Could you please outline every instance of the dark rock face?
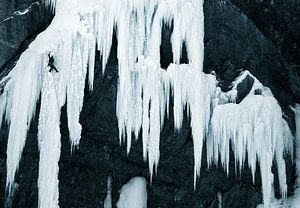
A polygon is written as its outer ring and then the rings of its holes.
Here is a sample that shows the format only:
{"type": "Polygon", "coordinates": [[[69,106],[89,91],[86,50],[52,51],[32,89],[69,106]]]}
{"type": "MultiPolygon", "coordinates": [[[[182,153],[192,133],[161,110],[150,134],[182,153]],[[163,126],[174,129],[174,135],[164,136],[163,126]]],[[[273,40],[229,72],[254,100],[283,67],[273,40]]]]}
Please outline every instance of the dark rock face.
{"type": "MultiPolygon", "coordinates": [[[[84,107],[81,116],[81,123],[83,128],[80,146],[71,156],[65,109],[63,109],[61,119],[62,149],[60,162],[59,185],[60,194],[59,199],[61,208],[82,207],[88,208],[97,207],[103,207],[103,202],[106,196],[106,185],[108,174],[113,176],[113,202],[118,201],[118,189],[133,176],[142,175],[149,181],[148,164],[142,160],[142,147],[141,138],[134,142],[130,153],[127,157],[125,144],[119,145],[117,120],[116,115],[116,99],[118,74],[116,54],[116,38],[114,44],[105,74],[101,74],[99,53],[97,57],[94,91],[85,91],[84,107]]],[[[295,71],[282,48],[291,46],[286,44],[278,45],[279,38],[274,40],[263,31],[264,27],[257,26],[258,22],[265,21],[258,14],[245,12],[251,7],[244,1],[240,4],[233,0],[207,0],[205,4],[205,59],[204,68],[205,72],[216,71],[220,86],[225,90],[229,88],[229,84],[239,75],[241,69],[247,69],[257,77],[265,85],[270,87],[288,116],[291,126],[293,126],[292,114],[287,107],[298,99],[299,95],[298,91],[299,77],[291,76],[295,71]]],[[[252,183],[252,177],[247,164],[240,175],[235,173],[235,167],[233,155],[231,153],[230,172],[227,177],[221,165],[208,169],[206,163],[206,151],[204,147],[201,175],[197,183],[197,190],[193,190],[193,146],[188,118],[184,119],[182,131],[176,132],[173,127],[173,120],[172,115],[165,122],[161,135],[160,147],[161,151],[158,173],[154,175],[152,184],[148,184],[148,207],[184,207],[191,208],[195,207],[218,208],[218,193],[222,194],[222,206],[226,208],[253,208],[262,201],[260,173],[256,173],[255,184],[252,183]]],[[[32,124],[24,150],[16,180],[18,187],[12,200],[6,199],[7,207],[34,208],[38,206],[37,185],[39,155],[37,144],[37,115],[32,124]]],[[[18,38],[11,40],[14,44],[19,44],[29,36],[36,33],[37,25],[45,25],[51,18],[49,13],[40,14],[44,19],[37,18],[42,10],[37,9],[29,19],[24,20],[22,27],[12,28],[8,32],[0,27],[1,38],[8,37],[10,33],[19,34],[24,31],[21,42],[18,38]]],[[[8,128],[4,126],[1,132],[0,143],[0,207],[4,205],[4,198],[6,170],[6,149],[8,128]]],[[[169,43],[171,27],[164,30],[161,50],[163,67],[173,60],[169,43]]],[[[287,155],[287,179],[289,194],[292,194],[295,178],[294,165],[287,155]]],[[[240,101],[246,95],[253,80],[247,78],[238,88],[240,101]]],[[[6,63],[15,52],[6,57],[7,51],[0,49],[0,62],[6,63]]],[[[275,176],[275,194],[279,197],[278,179],[276,165],[273,169],[275,176]]],[[[10,7],[19,8],[20,3],[4,1],[6,8],[10,7]]],[[[0,15],[7,16],[11,13],[9,9],[5,9],[0,15]]],[[[186,63],[185,51],[181,62],[186,63]]],[[[25,1],[28,6],[33,1],[25,1]]],[[[291,14],[293,18],[298,19],[296,15],[291,14]]],[[[275,24],[273,28],[279,27],[275,24]]]]}
{"type": "Polygon", "coordinates": [[[255,23],[257,27],[269,40],[273,42],[277,49],[276,50],[280,51],[286,62],[289,66],[286,68],[281,68],[279,77],[284,77],[284,79],[288,79],[293,93],[297,102],[300,102],[300,0],[282,1],[276,1],[235,0],[230,1],[239,8],[255,23]]]}
{"type": "Polygon", "coordinates": [[[25,0],[21,1],[13,0],[1,0],[0,5],[0,64],[0,69],[11,59],[19,52],[23,42],[27,39],[43,29],[51,19],[51,15],[44,7],[44,1],[40,0],[25,0]]]}

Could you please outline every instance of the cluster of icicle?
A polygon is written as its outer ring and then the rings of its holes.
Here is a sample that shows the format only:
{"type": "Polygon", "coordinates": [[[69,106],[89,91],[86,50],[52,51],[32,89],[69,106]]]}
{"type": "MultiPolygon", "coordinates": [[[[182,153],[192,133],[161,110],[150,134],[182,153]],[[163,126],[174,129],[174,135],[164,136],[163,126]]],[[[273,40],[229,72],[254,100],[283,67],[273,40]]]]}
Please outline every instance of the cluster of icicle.
{"type": "Polygon", "coordinates": [[[41,106],[39,114],[38,136],[40,155],[38,187],[39,191],[39,207],[58,207],[58,163],[60,155],[60,112],[63,105],[67,104],[68,125],[72,147],[79,145],[81,130],[79,118],[83,103],[85,79],[88,75],[89,89],[93,89],[95,50],[99,50],[103,61],[102,66],[104,72],[112,43],[112,37],[115,29],[118,40],[118,50],[119,76],[117,100],[117,113],[120,136],[120,142],[127,140],[127,152],[130,152],[132,132],[137,137],[142,134],[144,159],[148,161],[151,178],[158,166],[160,134],[165,115],[169,115],[169,105],[170,95],[175,100],[173,109],[175,128],[180,129],[186,108],[190,119],[194,146],[194,158],[195,162],[194,175],[196,185],[196,177],[200,175],[202,151],[205,137],[207,139],[208,163],[217,163],[220,154],[221,161],[228,172],[229,144],[233,146],[237,163],[241,169],[248,153],[248,163],[254,175],[257,159],[260,163],[265,207],[269,205],[273,178],[271,170],[272,161],[276,156],[280,177],[280,184],[283,196],[286,195],[285,163],[283,159],[284,150],[292,146],[290,141],[292,137],[286,124],[282,119],[280,107],[269,91],[256,81],[250,94],[239,105],[231,103],[235,100],[237,80],[231,92],[223,93],[216,87],[217,83],[215,76],[202,73],[204,47],[203,43],[204,31],[203,0],[58,0],[47,2],[55,11],[55,17],[47,30],[40,34],[23,54],[15,67],[8,76],[9,80],[0,99],[0,115],[5,115],[5,120],[10,126],[7,150],[7,188],[11,192],[32,117],[36,111],[36,103],[41,98],[41,106]],[[160,55],[161,33],[163,24],[173,24],[172,42],[173,62],[166,71],[160,68],[160,55]],[[55,64],[60,73],[49,73],[47,62],[49,52],[55,53],[55,64]],[[184,42],[187,49],[189,64],[180,64],[181,49],[184,42]],[[253,95],[256,88],[262,89],[263,95],[253,95]]]}
{"type": "Polygon", "coordinates": [[[219,159],[228,175],[229,169],[230,144],[235,155],[235,166],[240,173],[247,159],[248,165],[252,172],[253,183],[254,182],[257,162],[258,160],[261,176],[264,207],[270,207],[270,199],[274,196],[273,189],[273,181],[274,177],[271,170],[273,159],[276,161],[278,168],[279,184],[281,191],[281,195],[285,198],[287,193],[286,176],[286,169],[284,157],[284,153],[288,152],[293,156],[293,137],[286,122],[282,118],[282,111],[276,100],[273,96],[269,88],[264,87],[256,78],[252,76],[249,72],[245,71],[233,83],[232,90],[226,93],[220,92],[221,96],[216,97],[221,104],[215,106],[212,115],[210,123],[210,127],[206,142],[207,148],[207,161],[208,165],[215,164],[219,164],[219,159]],[[236,93],[237,85],[247,76],[254,78],[254,83],[250,92],[239,104],[227,102],[234,99],[236,93]],[[221,103],[219,98],[222,99],[221,103]]]}

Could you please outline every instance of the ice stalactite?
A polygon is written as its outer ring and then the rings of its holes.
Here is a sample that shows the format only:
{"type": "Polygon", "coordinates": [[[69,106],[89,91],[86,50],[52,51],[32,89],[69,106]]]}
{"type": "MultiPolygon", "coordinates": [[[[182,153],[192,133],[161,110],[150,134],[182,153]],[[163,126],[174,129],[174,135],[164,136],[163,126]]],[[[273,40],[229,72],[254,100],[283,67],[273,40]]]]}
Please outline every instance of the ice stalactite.
{"type": "MultiPolygon", "coordinates": [[[[20,57],[19,63],[23,64],[18,64],[10,74],[11,80],[7,84],[4,90],[4,94],[1,99],[2,104],[1,105],[3,108],[5,105],[6,119],[7,123],[10,125],[8,142],[7,147],[7,172],[6,185],[10,193],[12,186],[13,186],[15,174],[18,169],[20,160],[27,136],[27,132],[30,126],[31,120],[35,112],[36,103],[38,99],[41,86],[39,82],[40,75],[38,68],[40,67],[41,61],[35,59],[29,54],[25,54],[20,57]],[[32,67],[33,70],[23,70],[32,67]]],[[[4,111],[0,112],[4,114],[4,111]]]]}
{"type": "Polygon", "coordinates": [[[120,194],[119,199],[116,205],[117,207],[118,208],[147,208],[147,193],[146,182],[145,178],[141,177],[134,177],[120,189],[120,194]]]}
{"type": "Polygon", "coordinates": [[[44,207],[55,208],[59,207],[58,204],[59,193],[58,186],[58,176],[59,168],[58,164],[60,156],[61,147],[60,122],[60,108],[57,95],[55,79],[51,74],[46,71],[42,88],[41,93],[41,106],[39,118],[38,132],[39,148],[40,152],[38,184],[39,194],[39,207],[43,208],[44,207]]]}
{"type": "Polygon", "coordinates": [[[218,204],[218,208],[222,208],[222,193],[220,192],[218,192],[217,196],[218,204]]]}
{"type": "MultiPolygon", "coordinates": [[[[174,5],[174,1],[158,1],[153,3],[138,1],[130,6],[124,7],[129,9],[127,12],[121,11],[116,20],[118,39],[119,81],[117,103],[117,115],[119,124],[120,136],[120,141],[127,139],[127,152],[129,153],[131,145],[131,134],[134,133],[137,138],[142,128],[143,150],[144,159],[148,159],[151,178],[153,174],[153,168],[157,169],[159,158],[159,145],[160,131],[162,127],[166,111],[168,115],[168,106],[170,91],[170,74],[160,68],[160,51],[162,26],[173,22],[174,28],[172,36],[172,47],[174,55],[174,62],[173,66],[179,66],[182,45],[186,43],[189,60],[189,66],[186,66],[193,75],[188,78],[196,79],[188,86],[194,89],[194,94],[190,93],[187,95],[190,99],[188,104],[190,112],[194,143],[195,153],[195,177],[200,174],[203,139],[205,134],[206,121],[205,112],[206,101],[211,102],[205,97],[204,84],[204,74],[202,73],[203,57],[203,38],[204,34],[203,30],[204,24],[203,9],[202,7],[203,1],[191,0],[193,1],[177,1],[174,5]],[[138,14],[133,16],[133,11],[138,14]],[[146,22],[142,21],[145,16],[146,22]],[[141,10],[144,6],[146,10],[141,10]],[[135,63],[137,59],[139,63],[135,63]]],[[[182,104],[176,107],[181,108],[174,111],[174,116],[183,111],[187,103],[182,99],[182,104]]],[[[183,117],[179,117],[177,120],[176,128],[181,128],[177,124],[182,122],[183,117]]],[[[174,99],[181,99],[179,94],[173,93],[174,99]]],[[[172,68],[171,64],[168,68],[172,68]]]]}
{"type": "Polygon", "coordinates": [[[202,153],[202,148],[209,121],[211,109],[211,99],[214,95],[215,90],[216,86],[216,80],[213,76],[209,75],[203,75],[199,76],[199,73],[188,65],[177,65],[173,64],[168,67],[167,72],[168,78],[170,81],[170,88],[171,88],[174,101],[173,114],[174,112],[174,122],[176,130],[181,128],[181,127],[184,116],[183,114],[185,107],[190,114],[191,120],[191,125],[194,144],[194,158],[195,162],[194,177],[194,186],[196,186],[196,176],[200,174],[201,163],[202,153]],[[203,90],[203,85],[205,87],[203,90]]]}
{"type": "Polygon", "coordinates": [[[107,196],[104,202],[104,208],[112,208],[112,176],[108,176],[107,183],[107,196]]]}

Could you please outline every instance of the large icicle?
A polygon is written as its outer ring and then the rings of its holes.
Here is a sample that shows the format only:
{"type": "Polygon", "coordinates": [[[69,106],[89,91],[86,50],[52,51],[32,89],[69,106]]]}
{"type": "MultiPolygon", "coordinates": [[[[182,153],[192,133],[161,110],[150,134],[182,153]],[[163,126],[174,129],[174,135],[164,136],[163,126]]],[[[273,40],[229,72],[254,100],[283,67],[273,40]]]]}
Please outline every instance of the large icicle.
{"type": "MultiPolygon", "coordinates": [[[[41,93],[41,106],[39,118],[38,133],[39,147],[40,151],[39,176],[38,180],[39,198],[39,208],[58,208],[58,199],[59,195],[58,186],[58,176],[59,168],[58,164],[60,156],[61,146],[60,137],[61,139],[60,130],[60,108],[54,79],[52,74],[45,72],[45,76],[41,93]]],[[[48,71],[48,68],[44,69],[48,71]]]]}
{"type": "Polygon", "coordinates": [[[120,191],[120,196],[118,201],[116,205],[117,207],[118,208],[147,208],[147,195],[146,182],[145,178],[141,177],[133,177],[129,182],[122,186],[122,187],[120,191]]]}
{"type": "Polygon", "coordinates": [[[7,103],[1,105],[6,105],[6,120],[10,125],[8,142],[7,147],[7,174],[6,185],[10,192],[14,182],[15,174],[18,169],[20,160],[25,143],[32,116],[35,112],[35,107],[39,94],[40,89],[39,76],[40,74],[38,69],[40,68],[41,62],[40,60],[36,60],[31,54],[26,53],[21,56],[19,61],[13,72],[8,76],[12,76],[10,81],[5,88],[4,92],[4,96],[8,96],[6,98],[2,98],[2,102],[7,103]],[[32,68],[32,70],[23,70],[25,69],[29,69],[32,68]]]}

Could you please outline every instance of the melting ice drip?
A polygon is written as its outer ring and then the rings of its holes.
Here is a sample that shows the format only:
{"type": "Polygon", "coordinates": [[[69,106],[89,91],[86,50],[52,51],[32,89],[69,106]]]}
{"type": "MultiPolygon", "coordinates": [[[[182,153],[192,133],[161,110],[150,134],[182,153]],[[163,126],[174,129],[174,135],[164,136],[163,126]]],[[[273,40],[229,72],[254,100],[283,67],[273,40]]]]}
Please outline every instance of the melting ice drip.
{"type": "Polygon", "coordinates": [[[256,170],[256,159],[260,162],[263,185],[263,195],[265,207],[270,203],[273,176],[271,170],[272,161],[274,157],[278,165],[282,195],[286,195],[285,163],[283,159],[284,150],[292,146],[290,131],[281,116],[281,109],[268,89],[263,87],[256,79],[251,92],[239,105],[231,103],[235,98],[237,85],[248,72],[243,73],[233,85],[233,89],[228,93],[221,92],[213,75],[206,75],[202,72],[204,47],[203,43],[204,31],[203,0],[78,0],[64,0],[60,1],[47,1],[56,14],[48,29],[40,34],[23,54],[15,67],[8,76],[9,80],[0,99],[0,112],[10,126],[7,150],[7,189],[11,191],[32,117],[36,110],[36,104],[41,94],[41,108],[39,114],[39,130],[38,134],[40,158],[38,186],[39,190],[39,207],[58,207],[58,163],[60,155],[60,141],[59,120],[61,107],[67,103],[68,125],[72,147],[79,145],[81,130],[79,118],[83,103],[85,79],[88,75],[89,89],[93,89],[95,54],[96,47],[100,52],[104,71],[110,51],[114,28],[118,39],[118,48],[119,78],[117,100],[117,112],[120,142],[127,141],[127,152],[130,152],[132,132],[137,137],[142,134],[144,160],[148,159],[151,178],[158,166],[160,133],[165,116],[169,114],[169,99],[172,94],[174,101],[173,109],[175,128],[180,130],[186,107],[190,119],[193,137],[195,166],[194,170],[195,182],[200,173],[204,139],[207,138],[208,164],[218,163],[219,154],[224,167],[228,172],[229,154],[229,143],[233,146],[237,165],[242,168],[248,153],[248,163],[252,170],[253,178],[256,170]],[[172,42],[173,62],[166,71],[160,68],[160,56],[161,32],[163,24],[173,24],[172,42]],[[47,70],[47,56],[50,51],[55,54],[56,65],[60,72],[51,74],[47,70]],[[182,44],[186,45],[189,64],[180,64],[182,44]],[[254,95],[255,89],[261,89],[263,95],[254,95]]]}

